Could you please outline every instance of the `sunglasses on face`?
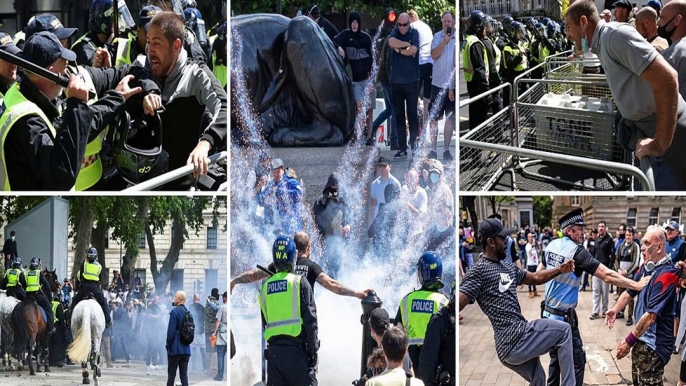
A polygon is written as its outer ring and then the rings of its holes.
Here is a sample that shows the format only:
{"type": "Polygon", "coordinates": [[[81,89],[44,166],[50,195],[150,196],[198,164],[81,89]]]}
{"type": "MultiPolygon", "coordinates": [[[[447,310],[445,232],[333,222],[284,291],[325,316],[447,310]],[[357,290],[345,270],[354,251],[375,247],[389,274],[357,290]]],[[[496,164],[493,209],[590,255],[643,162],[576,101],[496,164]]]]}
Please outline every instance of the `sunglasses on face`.
{"type": "Polygon", "coordinates": [[[398,23],[398,26],[403,27],[405,27],[409,25],[409,23],[403,23],[405,24],[401,23],[398,23]]]}

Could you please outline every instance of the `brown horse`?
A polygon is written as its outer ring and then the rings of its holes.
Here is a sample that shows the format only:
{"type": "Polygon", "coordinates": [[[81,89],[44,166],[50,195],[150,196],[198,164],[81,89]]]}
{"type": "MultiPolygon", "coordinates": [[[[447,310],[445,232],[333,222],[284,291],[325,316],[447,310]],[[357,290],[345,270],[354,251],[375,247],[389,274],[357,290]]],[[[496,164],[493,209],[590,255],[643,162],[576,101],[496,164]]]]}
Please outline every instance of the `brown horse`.
{"type": "Polygon", "coordinates": [[[19,303],[14,309],[11,316],[11,326],[14,333],[10,352],[16,358],[22,359],[28,357],[29,368],[31,375],[35,375],[32,358],[32,354],[35,346],[36,352],[37,366],[36,371],[41,371],[41,359],[44,363],[45,367],[45,372],[50,372],[49,359],[49,337],[47,329],[47,323],[43,320],[43,316],[40,308],[33,299],[29,298],[19,303]]]}
{"type": "Polygon", "coordinates": [[[56,273],[56,269],[52,271],[45,269],[43,272],[43,274],[50,286],[50,290],[54,296],[54,300],[58,300],[59,299],[59,295],[60,283],[58,277],[56,273]]]}

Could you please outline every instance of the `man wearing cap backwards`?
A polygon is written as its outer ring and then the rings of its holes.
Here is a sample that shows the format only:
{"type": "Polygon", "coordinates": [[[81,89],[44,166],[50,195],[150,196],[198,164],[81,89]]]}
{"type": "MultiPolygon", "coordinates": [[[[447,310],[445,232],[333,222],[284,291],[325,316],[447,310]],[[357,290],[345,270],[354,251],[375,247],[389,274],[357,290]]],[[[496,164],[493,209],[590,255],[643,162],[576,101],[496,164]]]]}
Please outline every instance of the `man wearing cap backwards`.
{"type": "Polygon", "coordinates": [[[160,8],[153,5],[149,5],[141,9],[136,27],[136,34],[129,34],[129,39],[117,39],[117,48],[115,64],[117,66],[125,64],[133,64],[138,56],[146,54],[145,49],[147,42],[147,32],[150,26],[150,22],[154,16],[162,11],[160,8]]]}
{"type": "MultiPolygon", "coordinates": [[[[57,129],[52,125],[60,115],[55,102],[64,89],[51,81],[26,71],[19,80],[9,90],[0,109],[0,146],[3,154],[0,181],[1,187],[5,190],[70,190],[75,184],[92,127],[104,127],[123,111],[125,99],[141,91],[141,87],[129,88],[128,83],[134,76],[125,76],[113,91],[109,91],[97,102],[87,106],[88,89],[82,79],[72,75],[66,91],[66,107],[61,117],[61,123],[57,129]]],[[[73,52],[63,47],[53,33],[43,31],[31,36],[24,46],[23,58],[41,67],[62,75],[66,74],[67,60],[73,60],[77,57],[73,52]]]]}
{"type": "MultiPolygon", "coordinates": [[[[578,321],[575,309],[577,305],[579,288],[583,271],[605,282],[624,288],[640,291],[646,284],[648,280],[636,282],[624,277],[598,261],[582,246],[585,223],[582,216],[583,212],[582,208],[577,208],[562,216],[559,221],[560,227],[564,233],[563,237],[550,242],[546,250],[545,257],[541,262],[541,267],[557,267],[570,260],[574,261],[575,267],[574,271],[556,278],[546,285],[545,299],[541,305],[543,318],[563,321],[571,325],[574,369],[577,386],[583,385],[586,358],[578,326],[578,321]]],[[[555,386],[560,384],[560,377],[566,383],[566,374],[561,374],[560,368],[567,365],[568,358],[559,358],[557,352],[551,351],[548,386],[555,386]]]]}
{"type": "Polygon", "coordinates": [[[622,294],[614,306],[606,315],[606,324],[609,328],[613,327],[618,312],[624,308],[631,299],[638,295],[635,311],[636,326],[618,346],[616,355],[617,359],[623,359],[631,350],[633,385],[661,385],[663,377],[665,365],[669,362],[675,342],[675,337],[672,330],[674,317],[673,312],[677,286],[681,270],[673,265],[669,257],[665,253],[666,238],[662,229],[655,227],[650,227],[644,237],[641,249],[646,262],[654,262],[654,269],[647,271],[648,265],[644,265],[633,277],[637,280],[643,276],[651,282],[640,292],[629,289],[622,294]]]}
{"type": "Polygon", "coordinates": [[[308,17],[316,23],[319,27],[323,29],[325,33],[336,46],[337,44],[334,39],[340,33],[337,29],[329,20],[322,16],[319,7],[315,4],[310,4],[303,15],[308,17]]]}
{"type": "Polygon", "coordinates": [[[283,162],[280,158],[276,158],[271,161],[270,167],[273,178],[267,182],[264,175],[258,184],[258,190],[261,190],[257,197],[258,203],[271,211],[271,219],[277,227],[283,234],[292,235],[303,229],[303,223],[301,213],[303,192],[302,188],[297,180],[285,175],[285,167],[283,162]]]}
{"type": "Polygon", "coordinates": [[[506,230],[496,218],[483,220],[479,226],[479,235],[484,250],[482,258],[467,273],[460,286],[459,299],[459,310],[476,301],[482,310],[488,317],[494,330],[496,350],[499,360],[507,367],[513,370],[533,386],[545,386],[546,376],[540,361],[540,356],[551,350],[556,350],[561,359],[564,386],[575,386],[575,379],[572,356],[571,332],[568,324],[556,320],[542,319],[527,321],[522,314],[516,291],[519,284],[540,285],[562,274],[571,273],[574,268],[574,263],[571,259],[553,268],[532,273],[502,262],[505,258],[505,237],[513,232],[512,228],[506,230]]]}
{"type": "MultiPolygon", "coordinates": [[[[0,103],[11,85],[17,80],[17,66],[0,58],[0,103]]],[[[17,55],[21,54],[21,50],[15,46],[11,38],[8,34],[0,32],[0,50],[13,55],[17,55]]]]}

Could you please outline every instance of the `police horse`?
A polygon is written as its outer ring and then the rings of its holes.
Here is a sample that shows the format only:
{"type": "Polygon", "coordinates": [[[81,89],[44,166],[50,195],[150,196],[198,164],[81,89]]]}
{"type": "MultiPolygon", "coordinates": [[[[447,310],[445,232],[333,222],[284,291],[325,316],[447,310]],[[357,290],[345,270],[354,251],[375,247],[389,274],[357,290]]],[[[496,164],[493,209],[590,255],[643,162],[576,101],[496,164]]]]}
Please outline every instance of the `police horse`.
{"type": "Polygon", "coordinates": [[[19,359],[27,358],[28,360],[30,375],[35,375],[32,354],[35,351],[37,363],[36,371],[41,371],[41,363],[44,362],[45,372],[50,372],[49,361],[49,336],[47,326],[46,314],[38,304],[30,296],[16,305],[11,314],[10,323],[10,327],[13,332],[12,343],[10,347],[10,354],[19,359]]]}
{"type": "Polygon", "coordinates": [[[16,305],[21,302],[17,299],[7,295],[6,291],[0,289],[0,330],[1,334],[0,347],[1,348],[0,352],[2,359],[2,365],[9,365],[12,369],[12,358],[9,351],[13,334],[10,321],[12,312],[16,305]]]}
{"type": "Polygon", "coordinates": [[[71,320],[71,328],[74,340],[68,348],[67,353],[69,357],[72,361],[81,363],[82,369],[83,384],[90,384],[87,367],[87,363],[89,363],[93,372],[93,378],[97,383],[97,377],[101,377],[101,372],[99,366],[102,335],[105,328],[105,318],[102,310],[98,302],[92,298],[88,298],[79,302],[73,312],[71,320]]]}

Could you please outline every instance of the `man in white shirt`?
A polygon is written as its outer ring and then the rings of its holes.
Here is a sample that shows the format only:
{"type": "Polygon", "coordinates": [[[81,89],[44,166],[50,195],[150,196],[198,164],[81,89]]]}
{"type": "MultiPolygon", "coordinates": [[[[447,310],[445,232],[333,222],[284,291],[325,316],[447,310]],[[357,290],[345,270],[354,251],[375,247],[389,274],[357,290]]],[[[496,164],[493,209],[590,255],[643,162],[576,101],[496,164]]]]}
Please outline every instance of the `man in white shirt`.
{"type": "MultiPolygon", "coordinates": [[[[418,220],[426,214],[427,210],[427,204],[428,200],[426,192],[419,184],[419,177],[418,172],[414,169],[410,169],[406,174],[405,184],[401,190],[401,196],[406,203],[410,219],[414,219],[418,220]]],[[[423,232],[422,221],[414,221],[410,220],[409,225],[412,229],[409,236],[413,236],[423,232]]]]}
{"type": "Polygon", "coordinates": [[[433,34],[431,28],[427,24],[420,20],[415,10],[407,11],[410,18],[411,26],[419,32],[419,52],[420,86],[420,90],[423,86],[423,90],[420,95],[423,99],[423,122],[422,127],[425,127],[428,121],[429,105],[431,95],[432,73],[433,60],[431,54],[431,43],[433,38],[433,34]]]}
{"type": "Polygon", "coordinates": [[[397,179],[391,174],[391,166],[388,160],[384,157],[380,157],[377,163],[377,171],[380,176],[372,182],[370,192],[370,201],[371,205],[370,209],[373,208],[373,216],[369,217],[371,221],[377,216],[380,203],[381,204],[385,204],[385,200],[384,191],[386,186],[390,183],[396,184],[399,190],[401,185],[397,179]]]}

